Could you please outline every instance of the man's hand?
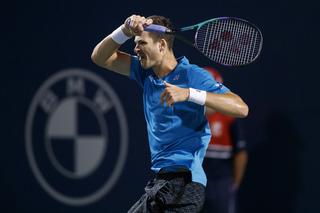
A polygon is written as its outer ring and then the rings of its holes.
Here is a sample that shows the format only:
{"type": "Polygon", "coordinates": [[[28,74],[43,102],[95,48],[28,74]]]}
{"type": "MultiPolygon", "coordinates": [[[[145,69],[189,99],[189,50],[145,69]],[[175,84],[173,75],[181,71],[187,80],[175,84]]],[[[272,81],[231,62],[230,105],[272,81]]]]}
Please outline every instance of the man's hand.
{"type": "Polygon", "coordinates": [[[144,27],[148,25],[152,24],[153,20],[151,19],[146,19],[145,17],[137,15],[133,15],[129,17],[128,17],[124,23],[122,29],[125,34],[130,37],[135,36],[139,36],[144,31],[144,27]]]}
{"type": "Polygon", "coordinates": [[[162,94],[160,96],[160,100],[161,104],[165,104],[163,103],[166,102],[167,106],[172,106],[174,103],[179,102],[187,101],[189,96],[189,89],[187,88],[181,88],[177,86],[164,82],[166,87],[162,94]]]}

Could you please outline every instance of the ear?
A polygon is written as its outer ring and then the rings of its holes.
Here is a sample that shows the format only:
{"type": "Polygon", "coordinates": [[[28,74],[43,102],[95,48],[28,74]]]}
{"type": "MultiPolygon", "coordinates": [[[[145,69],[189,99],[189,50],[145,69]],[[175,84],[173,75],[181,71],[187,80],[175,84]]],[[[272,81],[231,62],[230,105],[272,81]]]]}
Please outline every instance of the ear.
{"type": "Polygon", "coordinates": [[[159,48],[160,52],[163,52],[167,47],[167,43],[165,39],[161,39],[159,43],[159,48]]]}

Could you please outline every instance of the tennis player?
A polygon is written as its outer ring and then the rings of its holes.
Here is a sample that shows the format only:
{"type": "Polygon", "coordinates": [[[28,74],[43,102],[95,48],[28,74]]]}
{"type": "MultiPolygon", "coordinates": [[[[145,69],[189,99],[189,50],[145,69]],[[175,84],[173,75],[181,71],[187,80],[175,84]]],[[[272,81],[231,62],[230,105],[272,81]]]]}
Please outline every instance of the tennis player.
{"type": "Polygon", "coordinates": [[[172,25],[168,18],[160,16],[151,16],[147,18],[137,15],[132,15],[126,19],[123,24],[100,42],[94,49],[91,57],[94,63],[104,68],[129,77],[137,82],[143,89],[144,114],[146,120],[151,157],[152,169],[155,173],[155,178],[149,182],[145,188],[145,193],[127,212],[200,212],[205,199],[206,176],[202,167],[202,163],[210,140],[210,130],[205,115],[205,107],[210,107],[216,111],[236,117],[246,117],[248,113],[248,107],[239,96],[233,93],[223,85],[215,81],[209,73],[196,65],[190,64],[186,57],[176,58],[173,51],[174,36],[144,31],[144,27],[153,23],[172,29],[172,25]],[[119,47],[125,42],[134,37],[136,56],[120,51],[119,47]]]}

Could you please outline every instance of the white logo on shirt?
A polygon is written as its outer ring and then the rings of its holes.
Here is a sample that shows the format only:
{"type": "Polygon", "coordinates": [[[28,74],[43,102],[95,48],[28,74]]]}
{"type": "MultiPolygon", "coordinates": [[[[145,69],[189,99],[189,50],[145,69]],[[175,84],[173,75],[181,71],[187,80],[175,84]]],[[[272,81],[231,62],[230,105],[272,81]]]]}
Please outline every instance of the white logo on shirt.
{"type": "Polygon", "coordinates": [[[179,74],[177,75],[172,79],[175,80],[179,80],[180,75],[179,74]]]}

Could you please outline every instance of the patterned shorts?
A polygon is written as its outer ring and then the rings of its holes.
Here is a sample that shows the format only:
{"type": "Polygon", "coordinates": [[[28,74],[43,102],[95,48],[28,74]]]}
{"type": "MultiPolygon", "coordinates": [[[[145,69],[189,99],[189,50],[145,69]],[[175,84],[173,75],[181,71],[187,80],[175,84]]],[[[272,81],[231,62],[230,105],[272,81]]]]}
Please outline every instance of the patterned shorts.
{"type": "Polygon", "coordinates": [[[145,189],[145,193],[130,209],[127,213],[167,213],[172,212],[195,213],[200,212],[204,202],[205,198],[205,188],[202,184],[191,181],[191,172],[170,172],[166,173],[158,174],[155,179],[149,181],[145,189]]]}

